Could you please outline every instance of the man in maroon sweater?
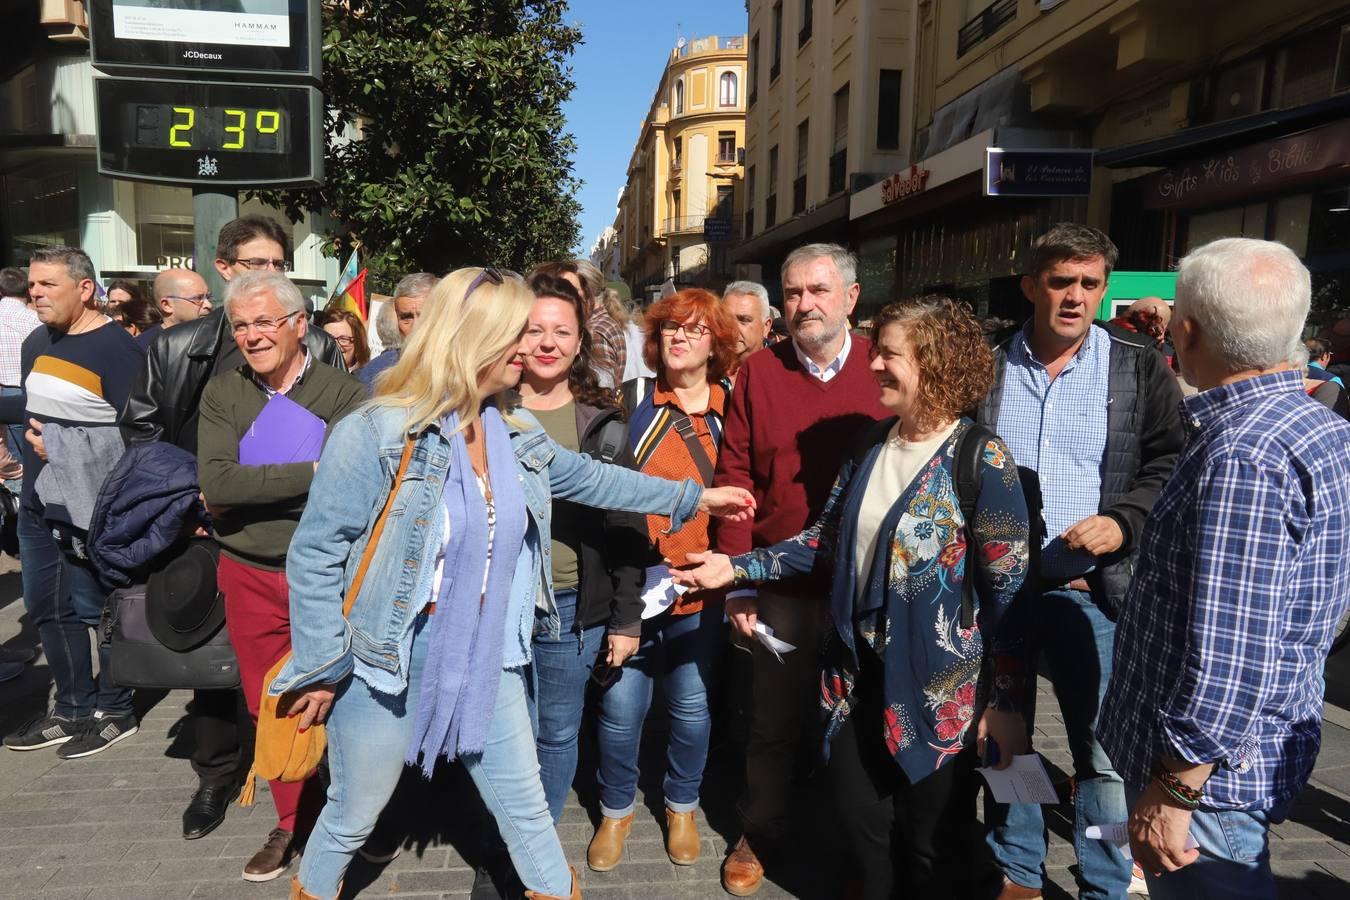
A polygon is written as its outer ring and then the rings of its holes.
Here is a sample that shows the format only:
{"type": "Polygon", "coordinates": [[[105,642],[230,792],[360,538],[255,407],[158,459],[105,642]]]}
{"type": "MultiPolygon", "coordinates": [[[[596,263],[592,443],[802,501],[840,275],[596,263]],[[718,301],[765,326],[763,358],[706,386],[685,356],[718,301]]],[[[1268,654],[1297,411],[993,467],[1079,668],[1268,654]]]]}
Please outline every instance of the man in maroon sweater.
{"type": "MultiPolygon", "coordinates": [[[[870,369],[870,342],[849,335],[848,318],[859,296],[854,255],[835,244],[810,244],[794,250],[782,265],[785,311],[792,339],[750,356],[740,370],[726,418],[715,484],[742,486],[754,492],[757,508],[753,522],[720,524],[715,549],[731,556],[789,538],[810,525],[822,510],[838,470],[860,430],[889,414],[879,402],[879,389],[870,369]]],[[[738,806],[744,834],[722,865],[723,887],[735,896],[748,896],[758,889],[765,873],[758,855],[783,835],[799,741],[815,732],[814,710],[819,678],[818,653],[828,596],[828,583],[798,579],[775,582],[771,588],[732,591],[725,602],[728,615],[750,628],[760,619],[796,649],[778,659],[758,642],[752,643],[750,725],[746,756],[747,789],[738,806]]]]}

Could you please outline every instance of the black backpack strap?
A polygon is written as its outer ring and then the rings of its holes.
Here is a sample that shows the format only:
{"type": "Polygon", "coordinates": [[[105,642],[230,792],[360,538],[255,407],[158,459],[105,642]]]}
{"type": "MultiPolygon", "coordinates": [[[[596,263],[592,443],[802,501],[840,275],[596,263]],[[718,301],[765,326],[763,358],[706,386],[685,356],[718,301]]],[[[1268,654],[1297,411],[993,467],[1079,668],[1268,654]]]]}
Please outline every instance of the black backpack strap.
{"type": "Polygon", "coordinates": [[[982,460],[987,443],[997,436],[983,425],[973,424],[962,433],[955,448],[954,479],[966,532],[966,576],[963,580],[960,628],[966,630],[973,628],[975,621],[975,581],[980,577],[979,554],[974,531],[974,521],[980,492],[982,460]]]}
{"type": "Polygon", "coordinates": [[[617,457],[626,439],[627,426],[621,418],[613,417],[601,427],[598,437],[598,459],[605,463],[613,463],[617,457]]]}
{"type": "Polygon", "coordinates": [[[705,487],[712,487],[715,470],[713,462],[700,441],[694,425],[687,414],[677,408],[670,411],[673,426],[685,444],[688,452],[698,471],[705,487]]]}

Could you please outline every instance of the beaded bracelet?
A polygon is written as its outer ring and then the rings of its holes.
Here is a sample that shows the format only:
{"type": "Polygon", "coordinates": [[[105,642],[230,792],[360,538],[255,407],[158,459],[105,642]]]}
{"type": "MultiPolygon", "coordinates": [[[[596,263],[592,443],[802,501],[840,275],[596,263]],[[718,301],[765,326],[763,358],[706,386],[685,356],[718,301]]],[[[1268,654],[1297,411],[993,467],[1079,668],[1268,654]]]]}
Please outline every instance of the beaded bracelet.
{"type": "Polygon", "coordinates": [[[1176,775],[1160,764],[1155,767],[1154,777],[1164,792],[1179,805],[1188,810],[1195,810],[1200,806],[1202,795],[1201,789],[1192,788],[1181,781],[1176,775]]]}

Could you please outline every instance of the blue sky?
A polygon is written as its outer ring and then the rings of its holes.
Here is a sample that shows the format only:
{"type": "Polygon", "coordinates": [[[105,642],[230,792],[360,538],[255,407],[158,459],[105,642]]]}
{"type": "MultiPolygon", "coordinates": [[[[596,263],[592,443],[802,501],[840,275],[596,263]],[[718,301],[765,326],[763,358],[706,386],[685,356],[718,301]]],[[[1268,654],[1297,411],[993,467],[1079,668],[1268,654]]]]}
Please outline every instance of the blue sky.
{"type": "Polygon", "coordinates": [[[575,175],[584,182],[577,199],[581,202],[582,252],[587,252],[601,231],[613,222],[617,196],[626,179],[626,168],[668,55],[681,34],[687,37],[744,34],[747,21],[744,0],[684,0],[669,4],[647,0],[571,0],[568,17],[582,27],[584,39],[571,61],[576,89],[565,109],[568,130],[576,139],[575,175]]]}

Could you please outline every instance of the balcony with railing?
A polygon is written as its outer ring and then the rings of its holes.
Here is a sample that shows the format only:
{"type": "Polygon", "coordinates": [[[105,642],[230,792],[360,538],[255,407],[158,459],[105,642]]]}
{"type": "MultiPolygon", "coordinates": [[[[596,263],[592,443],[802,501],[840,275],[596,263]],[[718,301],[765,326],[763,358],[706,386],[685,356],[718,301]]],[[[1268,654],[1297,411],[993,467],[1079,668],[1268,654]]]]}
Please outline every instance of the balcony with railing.
{"type": "Polygon", "coordinates": [[[793,185],[793,215],[799,214],[805,211],[806,206],[807,188],[807,177],[804,173],[794,180],[793,185]]]}
{"type": "Polygon", "coordinates": [[[728,152],[719,149],[716,159],[716,165],[735,165],[738,161],[736,150],[734,147],[728,152]]]}
{"type": "Polygon", "coordinates": [[[959,58],[992,35],[1017,16],[1017,0],[996,0],[991,5],[985,8],[959,29],[957,54],[959,58]]]}
{"type": "Polygon", "coordinates": [[[687,40],[683,45],[676,48],[672,54],[677,58],[684,58],[702,53],[733,50],[743,50],[747,47],[745,35],[727,36],[712,35],[704,37],[687,40]]]}
{"type": "Polygon", "coordinates": [[[829,165],[828,196],[833,196],[844,191],[846,183],[847,155],[847,149],[842,149],[830,156],[829,165]]]}

